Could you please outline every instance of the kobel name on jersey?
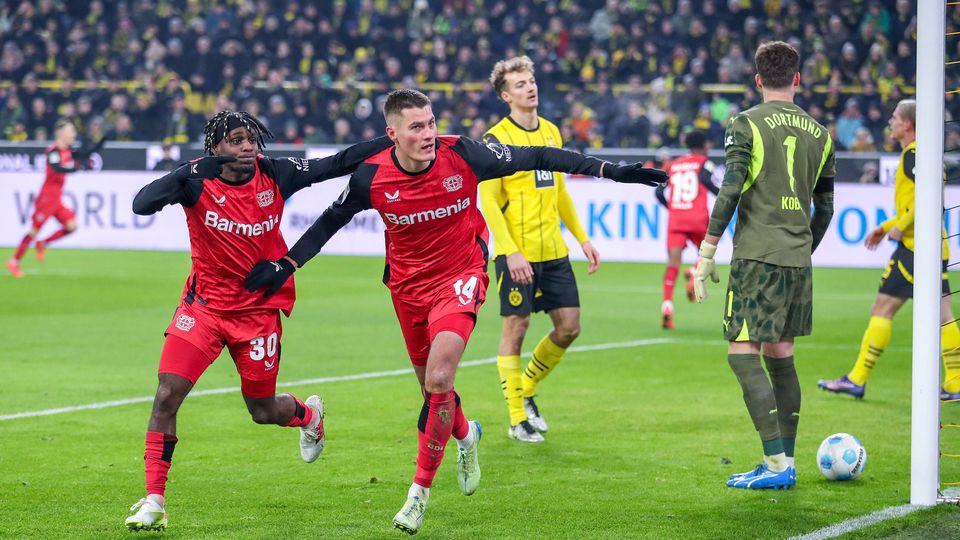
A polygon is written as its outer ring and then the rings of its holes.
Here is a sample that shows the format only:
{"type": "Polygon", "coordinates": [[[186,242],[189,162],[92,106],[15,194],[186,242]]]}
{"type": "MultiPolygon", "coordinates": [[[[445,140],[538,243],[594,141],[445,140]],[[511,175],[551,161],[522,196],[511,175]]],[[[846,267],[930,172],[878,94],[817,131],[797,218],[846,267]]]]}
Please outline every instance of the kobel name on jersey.
{"type": "Polygon", "coordinates": [[[221,218],[219,214],[210,210],[206,210],[204,224],[210,227],[218,230],[251,237],[259,236],[273,230],[279,222],[279,216],[270,215],[267,220],[258,223],[250,224],[236,222],[225,218],[221,218]]]}

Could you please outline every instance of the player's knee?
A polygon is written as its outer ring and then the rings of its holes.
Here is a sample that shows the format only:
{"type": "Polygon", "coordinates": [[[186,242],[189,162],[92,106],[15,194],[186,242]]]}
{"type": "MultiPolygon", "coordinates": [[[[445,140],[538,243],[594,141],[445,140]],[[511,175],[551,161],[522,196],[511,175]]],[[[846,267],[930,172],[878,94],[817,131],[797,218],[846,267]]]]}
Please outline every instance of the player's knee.
{"type": "Polygon", "coordinates": [[[257,424],[271,424],[276,423],[274,419],[274,414],[271,409],[264,407],[249,407],[249,412],[253,421],[257,424]]]}
{"type": "Polygon", "coordinates": [[[530,323],[530,316],[523,317],[517,316],[513,316],[508,319],[507,332],[511,338],[522,340],[528,330],[530,323]]]}
{"type": "Polygon", "coordinates": [[[565,347],[577,339],[581,331],[581,327],[579,322],[575,322],[562,325],[556,329],[558,339],[560,345],[565,347]]]}
{"type": "Polygon", "coordinates": [[[179,394],[177,390],[169,386],[163,385],[159,386],[154,400],[153,415],[155,417],[169,418],[175,416],[183,398],[179,394]]]}
{"type": "Polygon", "coordinates": [[[424,386],[426,392],[433,394],[438,393],[444,393],[453,389],[453,379],[454,371],[442,369],[430,374],[426,378],[424,386]]]}
{"type": "Polygon", "coordinates": [[[72,222],[68,222],[64,227],[64,230],[65,234],[69,234],[75,232],[77,228],[76,223],[71,221],[72,222]]]}

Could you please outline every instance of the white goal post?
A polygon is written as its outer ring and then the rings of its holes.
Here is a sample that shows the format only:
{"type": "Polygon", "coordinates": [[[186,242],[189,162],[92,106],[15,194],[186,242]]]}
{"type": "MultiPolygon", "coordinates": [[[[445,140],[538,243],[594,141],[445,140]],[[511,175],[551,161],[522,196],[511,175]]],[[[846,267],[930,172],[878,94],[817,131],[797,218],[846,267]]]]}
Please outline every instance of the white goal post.
{"type": "Polygon", "coordinates": [[[938,503],[939,477],[939,438],[940,316],[941,232],[943,216],[942,184],[939,180],[943,175],[945,16],[946,2],[942,0],[922,0],[918,3],[916,144],[915,247],[912,373],[911,470],[910,504],[928,506],[938,503]]]}

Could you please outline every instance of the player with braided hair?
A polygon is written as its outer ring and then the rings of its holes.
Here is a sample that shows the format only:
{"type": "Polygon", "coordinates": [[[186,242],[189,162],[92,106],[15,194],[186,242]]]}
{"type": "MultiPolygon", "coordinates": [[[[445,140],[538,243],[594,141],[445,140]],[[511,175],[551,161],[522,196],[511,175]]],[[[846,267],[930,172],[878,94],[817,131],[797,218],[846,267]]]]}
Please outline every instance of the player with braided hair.
{"type": "Polygon", "coordinates": [[[323,159],[269,158],[259,153],[271,132],[249,113],[226,110],[211,118],[205,129],[204,156],[183,165],[140,190],[133,202],[133,211],[140,215],[152,215],[171,203],[183,206],[190,237],[192,266],[179,305],[167,329],[158,369],[159,383],[147,429],[145,459],[146,495],[130,509],[135,512],[124,523],[131,530],[161,530],[167,525],[163,494],[176,442],[176,419],[179,406],[202,374],[227,346],[241,379],[241,393],[254,423],[301,427],[300,446],[303,461],[316,461],[324,447],[323,402],[316,394],[302,401],[290,394],[276,394],[276,380],[280,363],[281,312],[289,317],[296,297],[292,279],[270,298],[244,290],[245,271],[261,259],[278,259],[288,250],[279,228],[285,200],[301,189],[322,181],[352,173],[360,163],[392,145],[387,137],[365,142],[323,159]]]}

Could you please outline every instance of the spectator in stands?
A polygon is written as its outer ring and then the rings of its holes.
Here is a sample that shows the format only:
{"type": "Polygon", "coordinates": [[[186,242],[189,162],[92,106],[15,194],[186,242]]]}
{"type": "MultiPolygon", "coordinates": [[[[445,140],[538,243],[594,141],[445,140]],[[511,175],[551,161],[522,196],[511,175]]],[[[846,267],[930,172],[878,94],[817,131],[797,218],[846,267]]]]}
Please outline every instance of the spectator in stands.
{"type": "Polygon", "coordinates": [[[862,126],[856,129],[854,141],[850,147],[850,151],[855,152],[874,152],[877,150],[874,144],[874,140],[870,130],[866,127],[862,126]]]}
{"type": "Polygon", "coordinates": [[[155,165],[153,169],[155,171],[171,171],[178,167],[178,161],[172,158],[172,145],[168,143],[164,143],[162,146],[162,157],[155,165]]]}
{"type": "MultiPolygon", "coordinates": [[[[0,4],[0,79],[13,87],[25,114],[24,127],[30,137],[42,126],[49,135],[53,116],[73,107],[79,129],[101,114],[111,130],[122,112],[132,118],[136,136],[158,141],[164,137],[190,139],[181,128],[207,111],[220,93],[241,104],[252,98],[267,115],[271,96],[280,95],[305,138],[333,137],[336,118],[353,116],[353,104],[361,97],[374,100],[395,85],[448,82],[452,85],[483,81],[493,53],[506,54],[507,48],[530,56],[538,64],[542,112],[557,118],[570,117],[570,104],[564,101],[568,86],[585,82],[610,85],[608,98],[585,95],[580,99],[596,112],[606,144],[619,145],[614,139],[625,131],[599,119],[609,110],[617,110],[619,121],[627,116],[630,101],[638,100],[652,122],[654,137],[671,107],[669,98],[690,74],[696,88],[713,83],[745,85],[723,97],[742,108],[756,103],[751,81],[743,75],[753,64],[742,52],[769,35],[804,48],[804,85],[841,83],[835,94],[814,93],[803,98],[839,115],[846,100],[874,84],[885,113],[915,84],[916,2],[802,0],[750,2],[739,0],[677,0],[661,3],[644,0],[565,0],[562,12],[552,2],[491,0],[481,12],[474,3],[414,0],[409,15],[401,10],[403,2],[333,2],[322,12],[318,2],[249,2],[231,3],[161,2],[95,2],[18,2],[0,4]],[[37,97],[44,99],[48,113],[35,127],[30,114],[37,97]],[[117,94],[128,96],[125,109],[109,111],[117,94]],[[329,100],[343,103],[332,116],[326,111],[329,100]],[[617,101],[615,109],[600,103],[611,97],[617,101]],[[183,95],[183,114],[177,95],[183,95]]],[[[475,93],[479,117],[488,118],[499,109],[494,95],[486,89],[475,93]]],[[[14,132],[16,103],[0,107],[0,129],[14,132]]],[[[364,121],[351,121],[347,141],[357,141],[365,127],[364,121]]],[[[460,115],[452,129],[464,135],[471,127],[460,115]]],[[[960,119],[960,100],[947,100],[948,112],[960,119]]],[[[947,32],[960,30],[960,24],[950,17],[947,32]]],[[[678,117],[691,118],[696,109],[687,106],[678,117]]],[[[707,91],[701,101],[714,103],[714,93],[707,91]]],[[[862,111],[868,112],[870,99],[861,99],[862,111]]],[[[285,132],[286,117],[274,131],[285,132]]],[[[673,103],[684,109],[682,97],[673,103]]]]}
{"type": "Polygon", "coordinates": [[[848,149],[852,148],[855,142],[857,130],[863,127],[863,118],[859,106],[859,101],[855,98],[848,98],[845,103],[843,112],[837,119],[837,136],[843,147],[848,149]]]}

